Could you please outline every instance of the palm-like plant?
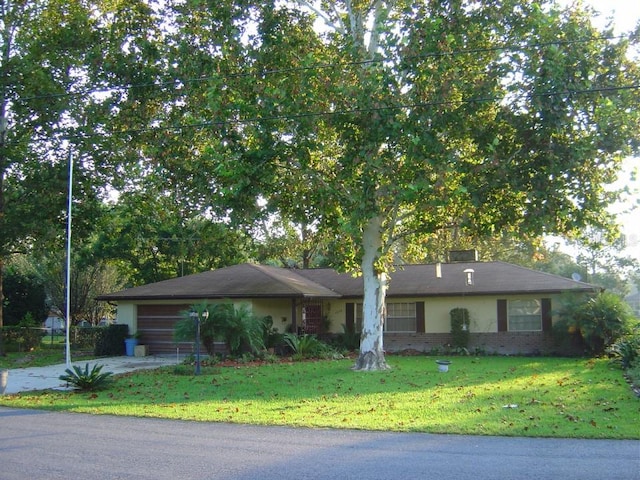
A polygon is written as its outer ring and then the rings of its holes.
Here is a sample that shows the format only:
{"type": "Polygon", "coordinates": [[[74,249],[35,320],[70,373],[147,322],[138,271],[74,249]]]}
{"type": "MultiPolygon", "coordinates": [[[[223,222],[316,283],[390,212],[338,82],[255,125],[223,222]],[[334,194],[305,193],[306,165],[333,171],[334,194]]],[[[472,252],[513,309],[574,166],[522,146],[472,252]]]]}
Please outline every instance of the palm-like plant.
{"type": "Polygon", "coordinates": [[[610,292],[602,292],[592,297],[582,297],[578,296],[570,297],[566,300],[564,305],[558,312],[560,319],[554,326],[555,333],[560,335],[568,330],[577,332],[581,337],[588,351],[594,355],[599,355],[605,352],[606,348],[613,344],[620,338],[630,332],[634,316],[632,311],[620,296],[610,292]]]}
{"type": "Polygon", "coordinates": [[[73,369],[66,369],[64,375],[59,376],[59,379],[64,381],[73,386],[78,390],[85,391],[91,391],[106,388],[111,381],[112,372],[101,372],[103,366],[97,364],[89,371],[89,364],[86,363],[84,370],[78,366],[73,366],[73,369]]]}
{"type": "Polygon", "coordinates": [[[330,352],[330,347],[321,341],[314,335],[307,334],[299,336],[292,333],[288,333],[284,335],[284,341],[291,349],[296,357],[305,358],[320,357],[330,352]]]}
{"type": "MultiPolygon", "coordinates": [[[[206,309],[209,313],[208,317],[200,322],[200,334],[202,343],[210,356],[214,356],[214,341],[223,339],[232,355],[239,355],[247,350],[255,352],[265,348],[264,339],[265,326],[263,319],[254,316],[247,305],[242,305],[236,309],[232,303],[221,303],[213,305],[195,305],[190,308],[200,314],[206,309]]],[[[179,341],[193,341],[195,337],[196,326],[189,314],[191,310],[183,312],[182,319],[176,323],[174,331],[174,338],[179,341]]]]}

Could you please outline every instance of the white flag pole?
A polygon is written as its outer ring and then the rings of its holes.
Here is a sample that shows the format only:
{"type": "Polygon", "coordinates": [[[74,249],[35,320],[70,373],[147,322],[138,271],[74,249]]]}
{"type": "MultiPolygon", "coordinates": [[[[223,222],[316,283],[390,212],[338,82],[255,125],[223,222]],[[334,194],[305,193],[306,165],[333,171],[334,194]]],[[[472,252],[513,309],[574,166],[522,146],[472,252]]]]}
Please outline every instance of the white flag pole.
{"type": "Polygon", "coordinates": [[[66,270],[66,328],[65,351],[67,369],[71,366],[70,335],[71,320],[70,313],[70,301],[71,297],[70,293],[71,277],[71,243],[72,221],[72,200],[73,196],[72,192],[73,176],[73,159],[71,151],[69,151],[69,157],[68,161],[69,165],[68,202],[67,235],[66,270]]]}

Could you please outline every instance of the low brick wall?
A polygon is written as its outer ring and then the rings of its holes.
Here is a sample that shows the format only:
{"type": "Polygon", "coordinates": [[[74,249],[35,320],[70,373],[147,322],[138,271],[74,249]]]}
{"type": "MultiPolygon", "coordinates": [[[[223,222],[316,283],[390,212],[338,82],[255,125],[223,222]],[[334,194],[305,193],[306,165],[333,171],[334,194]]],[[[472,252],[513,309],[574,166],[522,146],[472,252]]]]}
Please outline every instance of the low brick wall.
{"type": "MultiPolygon", "coordinates": [[[[473,352],[477,349],[489,354],[530,355],[540,354],[547,355],[555,354],[568,355],[581,354],[579,347],[559,347],[554,340],[552,334],[547,332],[509,332],[475,333],[471,332],[469,339],[468,351],[473,352]]],[[[435,349],[447,348],[452,345],[452,336],[448,333],[422,333],[408,334],[386,333],[384,337],[384,350],[390,352],[399,352],[405,350],[415,350],[427,353],[435,349]]]]}

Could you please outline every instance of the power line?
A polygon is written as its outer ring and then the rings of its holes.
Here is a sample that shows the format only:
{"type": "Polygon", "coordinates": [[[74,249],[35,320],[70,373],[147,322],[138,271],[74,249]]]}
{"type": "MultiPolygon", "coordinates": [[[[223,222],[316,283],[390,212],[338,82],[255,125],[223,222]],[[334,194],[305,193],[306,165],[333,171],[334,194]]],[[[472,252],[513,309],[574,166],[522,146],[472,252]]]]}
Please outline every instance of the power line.
{"type": "MultiPolygon", "coordinates": [[[[328,117],[346,115],[374,113],[389,111],[426,108],[440,106],[448,106],[501,101],[505,97],[478,97],[465,100],[446,100],[427,102],[422,102],[367,108],[359,108],[343,110],[295,113],[274,115],[241,119],[208,121],[189,124],[181,124],[162,127],[158,126],[124,130],[117,132],[111,132],[111,135],[132,135],[153,132],[166,132],[220,127],[228,125],[247,125],[257,123],[284,120],[298,120],[315,117],[328,117]]],[[[588,89],[576,90],[551,91],[532,94],[523,93],[515,99],[520,99],[524,97],[537,98],[535,97],[568,96],[601,93],[608,93],[620,91],[640,90],[640,85],[627,85],[625,86],[617,86],[597,87],[588,89]]],[[[77,138],[85,139],[104,135],[98,134],[65,135],[66,139],[77,138]]]]}
{"type": "MultiPolygon", "coordinates": [[[[107,93],[117,91],[127,91],[145,88],[161,88],[170,87],[176,89],[184,85],[208,82],[212,80],[230,80],[239,78],[254,77],[258,78],[273,75],[280,75],[311,71],[317,71],[377,64],[389,62],[389,58],[377,58],[365,60],[348,62],[339,64],[323,63],[308,66],[266,70],[255,72],[227,72],[219,75],[193,78],[175,79],[165,81],[123,85],[92,86],[76,92],[50,93],[21,98],[22,101],[57,99],[62,98],[87,96],[93,94],[107,93]]],[[[489,47],[454,50],[450,52],[435,52],[418,55],[410,55],[402,58],[402,62],[432,58],[452,57],[503,51],[523,51],[536,49],[553,45],[562,45],[566,46],[596,42],[632,38],[626,35],[591,37],[577,40],[555,40],[547,42],[519,45],[501,45],[489,47]]]]}

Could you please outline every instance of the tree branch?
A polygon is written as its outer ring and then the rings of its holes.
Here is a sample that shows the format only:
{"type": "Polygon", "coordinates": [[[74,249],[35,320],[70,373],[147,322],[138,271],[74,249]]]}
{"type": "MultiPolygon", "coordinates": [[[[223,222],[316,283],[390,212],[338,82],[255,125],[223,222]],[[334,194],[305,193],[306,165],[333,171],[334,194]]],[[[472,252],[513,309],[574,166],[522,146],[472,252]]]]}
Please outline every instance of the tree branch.
{"type": "Polygon", "coordinates": [[[336,31],[341,34],[346,34],[346,30],[338,12],[334,7],[335,21],[332,20],[330,15],[313,5],[309,2],[305,0],[297,0],[297,3],[301,6],[307,8],[317,15],[322,19],[326,26],[336,31]]]}
{"type": "Polygon", "coordinates": [[[370,8],[373,10],[373,23],[370,34],[369,44],[367,50],[368,54],[372,57],[374,56],[379,46],[381,25],[385,19],[387,13],[387,9],[383,8],[383,0],[374,0],[370,8]]]}

